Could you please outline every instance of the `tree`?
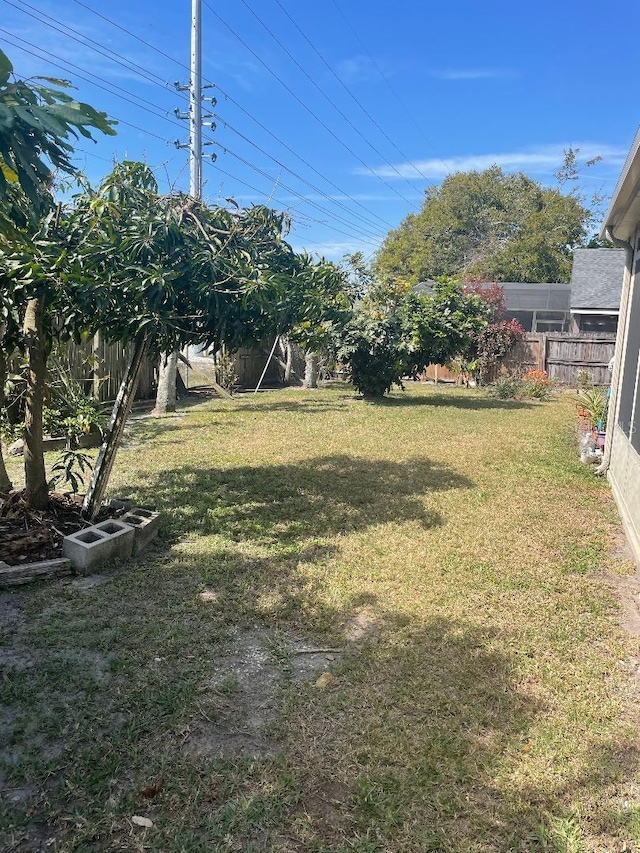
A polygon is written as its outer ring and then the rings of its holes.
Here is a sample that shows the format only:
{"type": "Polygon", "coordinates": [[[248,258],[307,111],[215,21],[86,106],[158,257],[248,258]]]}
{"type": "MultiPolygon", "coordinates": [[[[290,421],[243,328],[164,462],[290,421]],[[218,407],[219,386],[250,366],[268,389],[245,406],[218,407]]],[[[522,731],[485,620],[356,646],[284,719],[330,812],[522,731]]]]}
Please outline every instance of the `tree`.
{"type": "Polygon", "coordinates": [[[505,309],[505,290],[496,282],[473,281],[464,283],[463,289],[467,293],[476,295],[486,303],[488,315],[488,323],[472,336],[469,346],[462,356],[461,363],[465,368],[460,370],[464,374],[474,373],[478,384],[484,384],[495,379],[502,361],[513,347],[524,335],[524,329],[518,321],[504,319],[505,309]]]}
{"type": "Polygon", "coordinates": [[[402,386],[402,376],[416,376],[429,362],[443,363],[466,351],[475,335],[486,325],[489,314],[487,303],[475,294],[466,293],[458,283],[450,279],[437,282],[433,294],[409,293],[406,297],[391,304],[377,304],[368,299],[354,310],[352,317],[342,328],[336,330],[338,359],[347,366],[354,385],[365,398],[382,397],[395,384],[402,386]]]}
{"type": "Polygon", "coordinates": [[[305,351],[305,368],[304,387],[316,389],[318,377],[318,353],[330,344],[332,325],[342,323],[349,314],[351,293],[349,284],[344,272],[340,267],[323,259],[316,261],[306,254],[300,254],[278,320],[282,334],[286,333],[288,341],[298,344],[305,351]]]}
{"type": "Polygon", "coordinates": [[[71,160],[73,149],[70,139],[77,138],[79,134],[92,140],[90,127],[109,135],[115,135],[114,122],[88,104],[78,102],[62,89],[70,88],[68,81],[45,77],[34,78],[50,85],[12,79],[13,67],[7,56],[0,50],[0,199],[3,203],[0,209],[0,236],[25,238],[24,230],[37,229],[40,219],[53,206],[52,187],[53,169],[68,175],[77,171],[71,160]]]}
{"type": "Polygon", "coordinates": [[[572,249],[583,243],[591,213],[574,194],[564,194],[559,190],[546,188],[523,173],[507,174],[495,166],[482,172],[457,173],[446,178],[441,185],[427,188],[421,211],[408,216],[397,229],[390,232],[376,257],[374,268],[380,280],[410,285],[443,275],[454,276],[462,280],[477,276],[489,281],[566,281],[570,278],[572,249]]]}
{"type": "MultiPolygon", "coordinates": [[[[6,368],[5,353],[20,345],[30,358],[26,397],[25,443],[24,459],[27,476],[27,499],[34,508],[42,508],[48,499],[42,451],[42,394],[46,357],[44,333],[46,289],[34,273],[40,266],[41,240],[46,244],[45,257],[53,247],[46,237],[52,222],[53,199],[52,188],[54,169],[66,174],[77,172],[71,161],[73,147],[70,140],[81,135],[92,140],[91,128],[113,136],[113,122],[103,113],[75,100],[63,89],[69,87],[69,82],[52,78],[35,78],[51,85],[13,79],[13,66],[5,54],[0,50],[0,224],[0,251],[9,257],[2,280],[3,290],[0,302],[0,341],[3,351],[0,367],[0,381],[3,389],[6,368]],[[6,274],[12,268],[13,275],[6,274]]],[[[10,487],[4,464],[0,442],[0,490],[10,487]]],[[[0,405],[4,395],[0,392],[0,405]]]]}

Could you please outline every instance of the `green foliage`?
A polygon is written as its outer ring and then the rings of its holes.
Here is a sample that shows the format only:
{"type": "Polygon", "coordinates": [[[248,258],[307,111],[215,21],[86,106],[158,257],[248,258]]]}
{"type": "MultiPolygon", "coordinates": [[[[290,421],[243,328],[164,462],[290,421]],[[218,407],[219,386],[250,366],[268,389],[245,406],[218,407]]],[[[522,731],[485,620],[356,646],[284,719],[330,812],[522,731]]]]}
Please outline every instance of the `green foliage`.
{"type": "Polygon", "coordinates": [[[401,386],[401,380],[406,371],[408,353],[409,349],[400,316],[397,312],[385,313],[378,311],[364,309],[355,312],[350,319],[339,331],[339,340],[337,350],[337,359],[348,366],[351,380],[358,391],[366,398],[380,397],[389,391],[395,383],[401,386]]]}
{"type": "Polygon", "coordinates": [[[3,203],[0,212],[0,236],[15,237],[19,229],[37,221],[52,205],[51,187],[52,168],[66,174],[73,174],[77,171],[70,159],[74,149],[68,139],[82,137],[93,139],[89,127],[110,135],[114,135],[113,122],[103,113],[86,104],[78,102],[63,90],[71,87],[67,81],[43,77],[35,79],[51,85],[13,80],[13,67],[7,56],[0,50],[0,199],[3,203]]]}
{"type": "Polygon", "coordinates": [[[475,294],[466,292],[455,280],[443,278],[436,285],[432,294],[428,295],[409,293],[398,308],[409,343],[409,357],[406,371],[414,375],[430,363],[444,364],[456,356],[466,352],[475,336],[486,326],[489,314],[487,303],[475,294]]]}
{"type": "Polygon", "coordinates": [[[76,450],[66,450],[52,466],[52,476],[49,481],[49,488],[55,488],[69,484],[73,493],[78,493],[83,486],[86,474],[91,472],[93,465],[93,460],[86,454],[76,450]]]}
{"type": "Polygon", "coordinates": [[[230,394],[239,378],[235,369],[235,358],[223,348],[216,354],[215,361],[215,381],[230,394]]]}
{"type": "Polygon", "coordinates": [[[455,281],[443,280],[437,284],[432,294],[427,295],[411,293],[395,304],[380,306],[366,300],[343,327],[337,330],[338,344],[337,359],[348,366],[353,384],[366,397],[382,396],[395,384],[402,386],[402,376],[416,375],[429,363],[444,363],[467,350],[474,335],[486,324],[488,312],[486,303],[478,296],[466,293],[455,281]]]}
{"type": "Polygon", "coordinates": [[[500,399],[516,399],[524,395],[523,383],[521,378],[515,375],[507,375],[498,379],[491,388],[489,392],[490,396],[500,399]]]}
{"type": "Polygon", "coordinates": [[[524,374],[522,381],[523,394],[531,399],[546,400],[550,399],[552,387],[552,383],[545,370],[531,369],[524,374]]]}
{"type": "Polygon", "coordinates": [[[427,188],[422,208],[417,214],[410,214],[397,229],[390,232],[376,258],[374,270],[381,279],[413,284],[442,275],[456,276],[464,279],[478,277],[491,281],[566,281],[570,278],[572,249],[584,241],[590,213],[574,195],[564,195],[558,190],[545,188],[522,173],[505,174],[496,166],[481,172],[457,173],[446,178],[441,185],[427,188]]]}
{"type": "Polygon", "coordinates": [[[577,371],[577,385],[579,390],[584,391],[591,389],[594,385],[593,380],[593,375],[588,369],[583,368],[577,371]]]}
{"type": "Polygon", "coordinates": [[[588,422],[590,429],[596,429],[603,431],[606,429],[609,399],[601,389],[595,388],[591,389],[581,390],[576,396],[576,401],[580,410],[584,413],[588,422]]]}

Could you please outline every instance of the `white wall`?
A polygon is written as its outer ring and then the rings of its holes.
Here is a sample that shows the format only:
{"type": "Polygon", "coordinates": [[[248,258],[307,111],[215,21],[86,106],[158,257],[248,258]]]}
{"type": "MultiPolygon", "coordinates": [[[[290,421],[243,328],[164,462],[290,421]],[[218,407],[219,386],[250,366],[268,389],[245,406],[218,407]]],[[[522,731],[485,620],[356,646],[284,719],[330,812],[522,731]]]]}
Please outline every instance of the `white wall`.
{"type": "Polygon", "coordinates": [[[627,536],[637,562],[640,566],[640,228],[634,238],[635,250],[631,264],[628,297],[625,301],[617,342],[615,388],[608,426],[608,439],[611,443],[609,479],[627,536]]]}

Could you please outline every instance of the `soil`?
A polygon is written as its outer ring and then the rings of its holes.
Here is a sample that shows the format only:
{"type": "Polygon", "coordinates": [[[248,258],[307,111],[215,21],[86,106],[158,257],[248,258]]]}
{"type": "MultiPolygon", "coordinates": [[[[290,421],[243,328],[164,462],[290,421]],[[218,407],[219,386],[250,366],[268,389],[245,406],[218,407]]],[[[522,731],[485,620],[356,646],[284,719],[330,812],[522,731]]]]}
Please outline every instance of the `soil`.
{"type": "MultiPolygon", "coordinates": [[[[81,529],[92,523],[81,516],[82,496],[60,493],[52,493],[47,507],[41,511],[30,510],[26,503],[23,491],[15,491],[6,496],[0,496],[0,560],[12,566],[62,557],[62,542],[64,537],[81,529]]],[[[115,515],[112,509],[103,508],[98,515],[97,522],[115,515]]]]}
{"type": "Polygon", "coordinates": [[[317,650],[306,641],[290,638],[282,646],[272,630],[257,628],[237,630],[232,633],[227,653],[220,655],[212,678],[203,688],[198,715],[192,719],[183,734],[183,751],[214,758],[241,756],[253,759],[278,753],[280,747],[275,730],[281,709],[281,688],[286,681],[311,681],[334,664],[342,656],[338,650],[317,650]]]}

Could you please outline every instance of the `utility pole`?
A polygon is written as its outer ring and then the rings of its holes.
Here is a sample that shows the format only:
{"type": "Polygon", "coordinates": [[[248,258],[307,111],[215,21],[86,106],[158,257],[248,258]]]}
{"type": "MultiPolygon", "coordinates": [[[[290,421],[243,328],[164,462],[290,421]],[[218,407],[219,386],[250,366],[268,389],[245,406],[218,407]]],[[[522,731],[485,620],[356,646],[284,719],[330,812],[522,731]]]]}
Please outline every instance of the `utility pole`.
{"type": "Polygon", "coordinates": [[[202,46],[201,33],[201,0],[192,0],[191,43],[191,55],[190,104],[190,195],[197,200],[201,200],[202,194],[202,93],[201,50],[202,46]]]}

